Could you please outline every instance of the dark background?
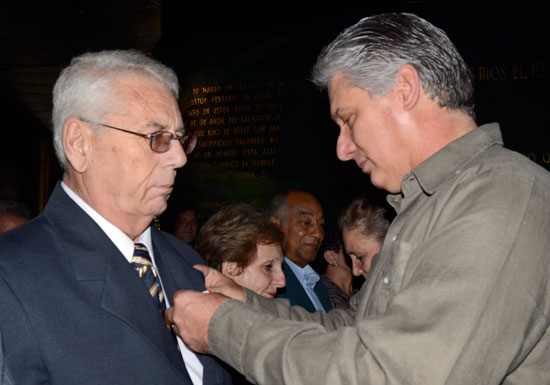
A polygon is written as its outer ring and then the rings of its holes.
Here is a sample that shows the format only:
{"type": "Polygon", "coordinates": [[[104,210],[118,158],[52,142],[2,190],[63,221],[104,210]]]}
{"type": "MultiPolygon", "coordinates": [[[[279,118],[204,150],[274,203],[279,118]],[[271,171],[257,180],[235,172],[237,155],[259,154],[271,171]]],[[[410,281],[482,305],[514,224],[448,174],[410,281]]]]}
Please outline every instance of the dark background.
{"type": "Polygon", "coordinates": [[[53,155],[49,130],[49,117],[51,110],[51,88],[60,69],[68,63],[71,57],[84,51],[108,48],[136,48],[153,55],[178,71],[182,88],[182,112],[188,110],[191,85],[267,79],[285,80],[286,88],[276,164],[267,177],[254,178],[239,186],[229,183],[210,183],[205,186],[197,182],[200,172],[191,162],[180,171],[170,205],[188,202],[197,206],[203,219],[215,209],[200,206],[201,200],[250,201],[262,206],[273,192],[284,187],[298,187],[310,190],[321,200],[328,217],[332,218],[357,193],[368,190],[375,199],[383,199],[383,193],[371,187],[367,177],[354,164],[337,161],[334,144],[339,130],[330,119],[326,95],[314,87],[308,79],[317,55],[342,29],[371,14],[392,11],[414,12],[447,31],[471,68],[475,83],[478,124],[500,121],[506,145],[530,157],[544,168],[550,168],[550,150],[546,136],[549,128],[548,65],[548,13],[541,4],[526,1],[511,3],[479,2],[381,1],[348,6],[344,3],[298,11],[269,3],[258,3],[258,7],[214,4],[190,5],[187,1],[154,1],[136,0],[132,1],[27,1],[3,5],[0,23],[0,72],[3,131],[0,155],[0,199],[18,199],[29,205],[36,214],[40,212],[61,172],[53,155]]]}

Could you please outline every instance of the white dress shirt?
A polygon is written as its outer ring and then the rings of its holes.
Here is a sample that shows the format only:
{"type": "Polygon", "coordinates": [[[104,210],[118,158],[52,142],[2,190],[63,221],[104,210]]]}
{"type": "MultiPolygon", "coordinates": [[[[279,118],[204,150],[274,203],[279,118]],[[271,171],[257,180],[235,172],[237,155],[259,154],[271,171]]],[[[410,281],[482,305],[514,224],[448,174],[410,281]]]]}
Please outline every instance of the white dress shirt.
{"type": "MultiPolygon", "coordinates": [[[[62,181],[61,186],[70,198],[92,218],[111,240],[128,261],[130,264],[134,251],[134,241],[123,232],[104,218],[73,191],[62,181]]],[[[189,374],[194,385],[202,385],[203,369],[202,364],[197,357],[184,343],[179,336],[177,337],[179,348],[186,367],[189,374]]],[[[138,238],[137,242],[144,244],[148,249],[152,262],[156,270],[150,227],[148,227],[138,238]]],[[[167,308],[171,306],[167,295],[165,298],[167,308]]],[[[162,287],[162,277],[158,274],[159,279],[162,287]]]]}

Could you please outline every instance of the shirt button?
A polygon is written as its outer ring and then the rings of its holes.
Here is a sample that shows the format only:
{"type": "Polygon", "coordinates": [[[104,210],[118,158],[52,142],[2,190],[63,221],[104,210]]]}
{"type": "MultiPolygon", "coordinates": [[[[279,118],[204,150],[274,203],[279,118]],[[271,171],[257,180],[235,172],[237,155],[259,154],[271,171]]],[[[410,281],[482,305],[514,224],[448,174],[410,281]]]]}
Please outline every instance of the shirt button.
{"type": "Polygon", "coordinates": [[[383,283],[386,285],[388,285],[390,281],[388,277],[384,277],[383,279],[383,283]]]}

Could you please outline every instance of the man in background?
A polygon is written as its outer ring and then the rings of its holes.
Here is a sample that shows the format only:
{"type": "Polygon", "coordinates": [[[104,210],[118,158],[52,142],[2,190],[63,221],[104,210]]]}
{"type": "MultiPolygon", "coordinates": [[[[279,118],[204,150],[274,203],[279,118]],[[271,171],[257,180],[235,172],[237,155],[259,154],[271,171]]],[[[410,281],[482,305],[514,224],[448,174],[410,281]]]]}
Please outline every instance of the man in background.
{"type": "Polygon", "coordinates": [[[286,190],[276,194],[271,200],[266,211],[271,220],[281,229],[284,234],[283,251],[285,256],[283,266],[286,282],[286,287],[278,291],[277,298],[288,298],[292,305],[298,305],[312,312],[319,310],[326,311],[331,310],[330,297],[318,273],[309,265],[315,260],[324,237],[324,226],[325,220],[321,204],[313,195],[305,191],[293,190],[286,190]]]}
{"type": "Polygon", "coordinates": [[[177,211],[173,220],[174,221],[173,228],[173,234],[184,241],[188,244],[194,246],[195,241],[197,237],[199,228],[198,223],[198,219],[195,210],[187,207],[183,207],[177,211]]]}

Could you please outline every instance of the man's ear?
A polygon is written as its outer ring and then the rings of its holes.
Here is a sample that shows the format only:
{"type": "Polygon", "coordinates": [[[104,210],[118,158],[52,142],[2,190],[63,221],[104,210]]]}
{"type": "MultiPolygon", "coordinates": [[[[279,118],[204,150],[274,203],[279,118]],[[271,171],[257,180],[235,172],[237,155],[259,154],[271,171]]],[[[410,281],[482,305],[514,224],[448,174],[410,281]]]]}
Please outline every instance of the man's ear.
{"type": "Polygon", "coordinates": [[[89,141],[89,129],[81,120],[74,118],[69,118],[65,120],[62,129],[63,130],[62,137],[62,141],[65,157],[66,155],[67,160],[75,171],[81,173],[85,171],[88,165],[89,159],[90,144],[89,141]]]}
{"type": "Polygon", "coordinates": [[[224,261],[223,263],[222,261],[222,273],[230,277],[234,277],[240,275],[242,272],[237,263],[235,262],[228,261],[224,261]]]}
{"type": "Polygon", "coordinates": [[[418,72],[415,67],[410,64],[403,64],[397,72],[397,81],[394,88],[398,94],[399,100],[405,110],[411,110],[417,103],[423,90],[419,77],[418,72]]]}

